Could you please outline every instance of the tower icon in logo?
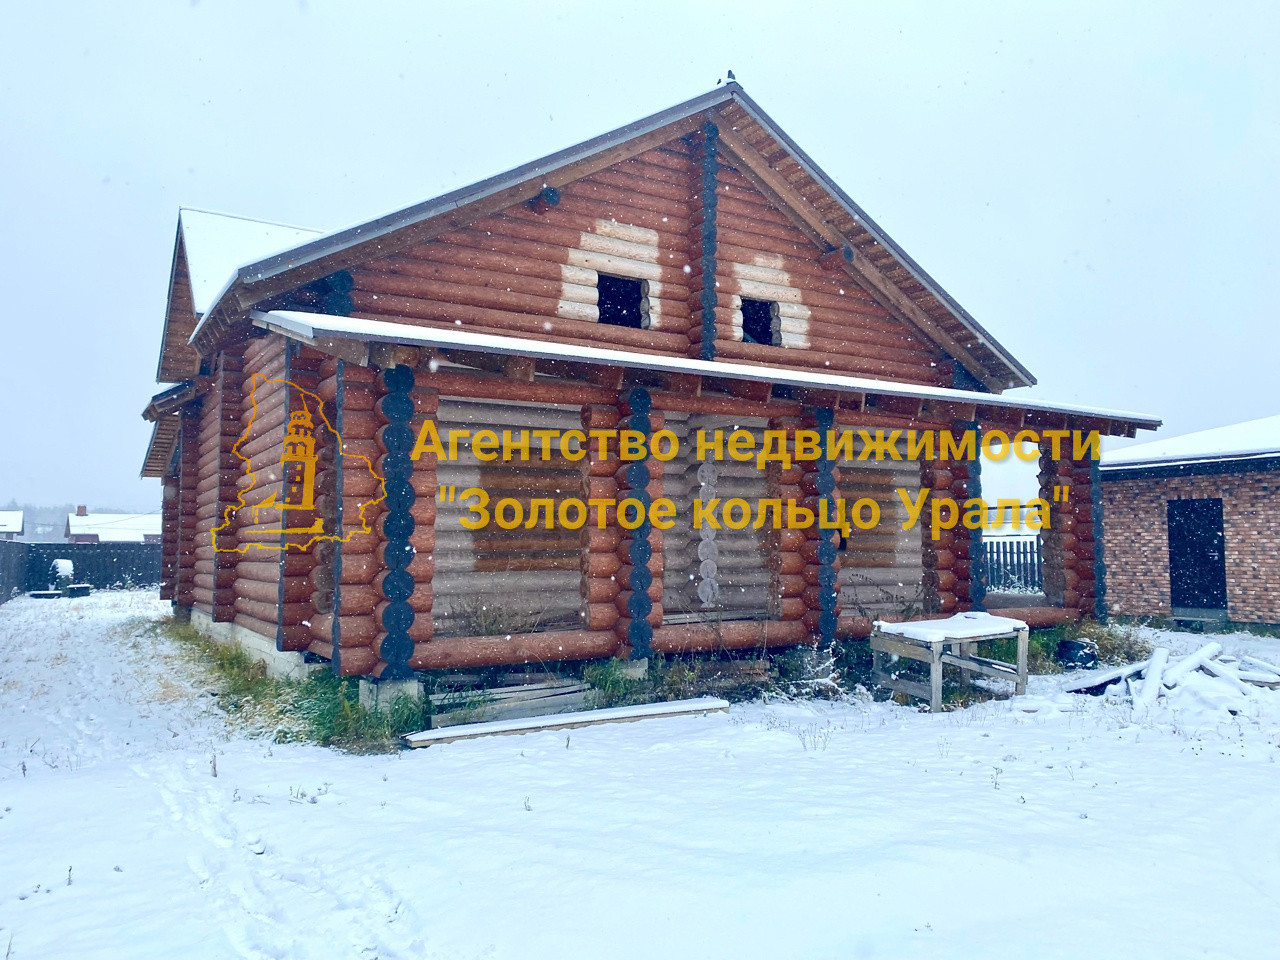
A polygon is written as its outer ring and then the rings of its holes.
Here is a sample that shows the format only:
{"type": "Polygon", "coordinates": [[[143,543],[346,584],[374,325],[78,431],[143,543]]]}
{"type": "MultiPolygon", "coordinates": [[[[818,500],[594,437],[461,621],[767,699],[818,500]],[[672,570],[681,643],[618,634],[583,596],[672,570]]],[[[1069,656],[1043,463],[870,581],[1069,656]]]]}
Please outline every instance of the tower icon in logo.
{"type": "Polygon", "coordinates": [[[305,401],[302,409],[291,412],[288,423],[281,463],[283,469],[284,497],[280,507],[281,511],[300,510],[310,511],[314,509],[314,489],[316,466],[314,423],[305,401]]]}

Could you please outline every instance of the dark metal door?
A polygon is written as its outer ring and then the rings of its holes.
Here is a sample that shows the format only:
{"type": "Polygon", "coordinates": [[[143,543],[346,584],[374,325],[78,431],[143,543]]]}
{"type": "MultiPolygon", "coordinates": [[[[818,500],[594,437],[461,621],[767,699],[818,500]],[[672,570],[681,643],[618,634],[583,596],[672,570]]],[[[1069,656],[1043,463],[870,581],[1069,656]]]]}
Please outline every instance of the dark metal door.
{"type": "Polygon", "coordinates": [[[1169,500],[1167,510],[1170,571],[1171,606],[1175,608],[1208,609],[1226,609],[1225,546],[1222,499],[1169,500]]]}

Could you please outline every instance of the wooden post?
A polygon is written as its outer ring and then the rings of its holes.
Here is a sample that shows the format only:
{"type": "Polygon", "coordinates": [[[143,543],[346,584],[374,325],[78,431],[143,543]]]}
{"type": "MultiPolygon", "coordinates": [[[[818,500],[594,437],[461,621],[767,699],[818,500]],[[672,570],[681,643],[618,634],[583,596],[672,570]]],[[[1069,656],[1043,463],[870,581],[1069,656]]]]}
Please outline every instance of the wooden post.
{"type": "MultiPolygon", "coordinates": [[[[621,589],[616,602],[620,617],[616,624],[621,650],[634,660],[646,659],[650,655],[654,626],[660,626],[662,618],[661,595],[662,556],[659,537],[655,537],[647,514],[655,494],[661,495],[661,462],[651,456],[644,460],[622,461],[616,477],[619,504],[615,521],[622,531],[618,553],[621,562],[618,573],[621,589]],[[637,528],[628,530],[622,524],[623,502],[628,499],[637,500],[643,507],[645,515],[637,528]]],[[[652,411],[650,394],[643,387],[630,389],[620,404],[619,428],[643,433],[647,445],[653,433],[662,426],[661,415],[652,411]]]]}
{"type": "Polygon", "coordinates": [[[414,412],[413,398],[414,374],[410,367],[398,365],[383,370],[378,381],[384,392],[375,405],[383,425],[377,430],[377,443],[383,454],[378,458],[378,469],[383,478],[384,512],[381,524],[382,541],[377,548],[382,569],[373,585],[379,598],[376,610],[379,633],[374,645],[377,662],[372,672],[380,680],[405,680],[412,677],[410,662],[414,645],[409,633],[417,617],[410,601],[416,587],[408,568],[413,558],[411,539],[416,529],[412,509],[417,498],[412,482],[413,461],[409,460],[415,437],[410,425],[414,412]]]}
{"type": "Polygon", "coordinates": [[[941,657],[943,650],[943,644],[933,642],[930,646],[930,712],[939,713],[942,709],[942,684],[943,678],[941,657]]]}
{"type": "Polygon", "coordinates": [[[699,281],[697,289],[690,289],[689,313],[694,322],[689,333],[690,353],[704,360],[715,359],[716,347],[718,298],[716,289],[718,176],[719,129],[709,120],[703,126],[700,136],[700,165],[699,202],[692,213],[691,226],[690,259],[699,265],[699,281]]]}
{"type": "Polygon", "coordinates": [[[1028,661],[1029,631],[1026,627],[1018,630],[1017,647],[1017,670],[1018,674],[1015,686],[1015,694],[1020,695],[1025,695],[1028,681],[1028,661]]]}

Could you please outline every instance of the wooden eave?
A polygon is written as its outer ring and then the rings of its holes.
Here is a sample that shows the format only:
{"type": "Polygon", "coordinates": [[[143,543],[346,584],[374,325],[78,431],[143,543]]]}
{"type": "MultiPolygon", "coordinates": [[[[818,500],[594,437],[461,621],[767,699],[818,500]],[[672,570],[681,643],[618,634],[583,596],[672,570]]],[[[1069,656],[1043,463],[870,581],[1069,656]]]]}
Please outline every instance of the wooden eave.
{"type": "Polygon", "coordinates": [[[836,252],[835,264],[846,270],[895,316],[956,359],[991,392],[1036,383],[1035,378],[887,236],[736,84],[732,82],[697,98],[497,176],[245,266],[194,330],[193,343],[200,355],[212,353],[234,327],[243,327],[250,307],[333,272],[388,255],[538,196],[546,187],[560,187],[694,131],[707,121],[716,123],[731,159],[824,250],[836,252]]]}
{"type": "Polygon", "coordinates": [[[178,410],[184,405],[204,393],[209,387],[210,379],[206,377],[196,377],[182,382],[152,397],[142,412],[142,418],[151,421],[156,421],[169,414],[178,410]]]}
{"type": "Polygon", "coordinates": [[[162,478],[168,474],[179,435],[181,431],[181,413],[172,412],[156,419],[153,425],[152,435],[148,446],[140,476],[144,478],[162,478]]]}

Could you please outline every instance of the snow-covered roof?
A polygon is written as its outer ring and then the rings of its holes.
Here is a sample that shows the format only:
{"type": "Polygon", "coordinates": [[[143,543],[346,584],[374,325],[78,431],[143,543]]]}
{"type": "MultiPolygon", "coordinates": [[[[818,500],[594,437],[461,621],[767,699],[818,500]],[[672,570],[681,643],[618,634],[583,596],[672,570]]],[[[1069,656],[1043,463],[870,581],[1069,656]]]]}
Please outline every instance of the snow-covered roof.
{"type": "Polygon", "coordinates": [[[68,514],[66,536],[89,535],[97,534],[100,542],[144,542],[144,536],[159,536],[162,531],[162,518],[160,513],[147,514],[97,513],[84,516],[68,514]]]}
{"type": "Polygon", "coordinates": [[[537,358],[573,360],[665,372],[695,374],[721,378],[756,381],[763,379],[790,386],[903,396],[951,402],[1069,414],[1113,420],[1146,429],[1155,429],[1162,422],[1151,415],[1029,399],[1025,393],[1009,396],[923,385],[912,385],[868,378],[715,360],[705,360],[479,333],[457,328],[436,328],[386,321],[279,310],[250,312],[255,324],[291,337],[312,341],[318,336],[407,344],[423,344],[537,358]]]}
{"type": "Polygon", "coordinates": [[[207,312],[240,268],[314,239],[321,231],[199,210],[183,208],[180,212],[180,227],[185,250],[195,313],[200,316],[207,312]]]}
{"type": "Polygon", "coordinates": [[[17,534],[21,535],[23,532],[23,511],[18,510],[16,511],[0,511],[0,534],[17,534]]]}
{"type": "Polygon", "coordinates": [[[1103,454],[1101,468],[1105,470],[1150,465],[1168,465],[1264,457],[1280,455],[1280,415],[1250,421],[1142,443],[1103,454]]]}

